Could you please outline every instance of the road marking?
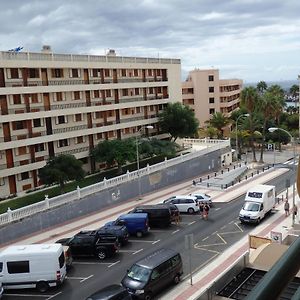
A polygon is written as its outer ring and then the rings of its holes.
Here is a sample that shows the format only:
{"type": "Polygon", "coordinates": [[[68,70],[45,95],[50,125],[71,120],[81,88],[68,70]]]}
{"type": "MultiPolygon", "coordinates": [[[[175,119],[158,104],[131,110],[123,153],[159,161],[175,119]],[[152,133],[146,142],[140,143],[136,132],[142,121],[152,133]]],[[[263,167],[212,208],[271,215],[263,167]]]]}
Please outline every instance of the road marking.
{"type": "Polygon", "coordinates": [[[81,280],[86,278],[84,277],[72,277],[66,276],[66,279],[70,279],[73,280],[71,279],[77,280],[81,280]]]}
{"type": "Polygon", "coordinates": [[[151,241],[147,240],[129,240],[129,242],[133,242],[136,243],[134,242],[145,243],[152,243],[157,241],[153,241],[149,240],[151,241]]]}
{"type": "Polygon", "coordinates": [[[220,208],[216,208],[215,211],[222,209],[220,208]]]}
{"type": "Polygon", "coordinates": [[[208,236],[203,239],[201,240],[203,241],[207,240],[209,237],[208,236]]]}
{"type": "Polygon", "coordinates": [[[155,244],[161,241],[160,240],[160,239],[155,241],[151,244],[155,244]]]}
{"type": "Polygon", "coordinates": [[[95,275],[91,275],[81,280],[80,283],[81,283],[89,279],[95,275]]]}
{"type": "Polygon", "coordinates": [[[178,229],[174,231],[171,233],[174,234],[180,231],[180,229],[178,229]]]}
{"type": "Polygon", "coordinates": [[[46,299],[48,300],[53,298],[63,293],[61,292],[59,292],[53,295],[46,299]]]}
{"type": "Polygon", "coordinates": [[[236,223],[235,224],[239,229],[241,232],[244,232],[242,228],[236,223]]]}
{"type": "Polygon", "coordinates": [[[49,295],[39,294],[41,295],[33,294],[23,294],[19,293],[21,294],[3,294],[3,296],[7,297],[11,296],[18,297],[42,297],[46,298],[51,297],[54,295],[49,295]]]}
{"type": "Polygon", "coordinates": [[[227,225],[223,225],[225,226],[221,227],[221,230],[226,228],[227,225]]]}
{"type": "Polygon", "coordinates": [[[233,224],[234,223],[234,219],[233,221],[229,222],[229,224],[233,224]]]}
{"type": "Polygon", "coordinates": [[[212,250],[199,247],[197,247],[195,246],[196,249],[210,252],[218,254],[222,253],[214,250],[212,250]]]}
{"type": "Polygon", "coordinates": [[[140,249],[135,252],[131,254],[134,255],[144,250],[142,249],[140,249]]]}
{"type": "Polygon", "coordinates": [[[219,234],[217,234],[219,237],[224,243],[224,244],[228,244],[227,243],[223,237],[219,234]]]}
{"type": "Polygon", "coordinates": [[[201,245],[198,246],[198,242],[196,245],[195,243],[195,247],[198,247],[196,248],[201,247],[206,247],[224,245],[224,243],[215,243],[211,244],[201,245]]]}
{"type": "Polygon", "coordinates": [[[108,266],[108,268],[109,268],[117,264],[118,263],[120,263],[120,260],[117,261],[108,266]]]}
{"type": "Polygon", "coordinates": [[[193,221],[191,222],[186,225],[191,225],[197,222],[195,221],[193,221]]]}
{"type": "Polygon", "coordinates": [[[218,234],[217,233],[218,231],[216,231],[211,234],[212,235],[218,234]]]}
{"type": "Polygon", "coordinates": [[[118,253],[130,253],[135,252],[135,250],[118,250],[118,253]]]}
{"type": "Polygon", "coordinates": [[[112,263],[98,262],[73,262],[73,264],[86,265],[93,265],[97,264],[102,265],[109,265],[112,263]]]}

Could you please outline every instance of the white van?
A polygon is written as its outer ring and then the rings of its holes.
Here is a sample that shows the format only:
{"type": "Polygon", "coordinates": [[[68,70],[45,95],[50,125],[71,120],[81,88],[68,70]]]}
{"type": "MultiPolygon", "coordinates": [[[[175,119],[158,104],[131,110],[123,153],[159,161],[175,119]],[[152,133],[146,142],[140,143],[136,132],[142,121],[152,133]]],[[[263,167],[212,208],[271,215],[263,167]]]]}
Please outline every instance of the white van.
{"type": "Polygon", "coordinates": [[[31,245],[21,245],[11,246],[0,252],[0,278],[4,289],[13,289],[36,288],[41,292],[46,292],[49,287],[58,286],[64,281],[66,274],[66,266],[63,248],[61,244],[33,244],[31,245]]]}
{"type": "Polygon", "coordinates": [[[258,223],[264,218],[266,214],[272,210],[275,205],[275,186],[271,185],[257,185],[248,190],[245,197],[245,202],[239,214],[239,218],[242,223],[246,222],[251,223],[258,223]]]}

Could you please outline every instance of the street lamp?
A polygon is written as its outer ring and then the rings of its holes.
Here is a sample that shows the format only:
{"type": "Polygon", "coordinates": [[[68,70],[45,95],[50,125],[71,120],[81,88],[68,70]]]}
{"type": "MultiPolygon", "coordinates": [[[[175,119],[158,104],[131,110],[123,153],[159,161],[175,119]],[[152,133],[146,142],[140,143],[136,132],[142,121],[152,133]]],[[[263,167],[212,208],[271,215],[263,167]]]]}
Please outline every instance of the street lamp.
{"type": "Polygon", "coordinates": [[[149,129],[153,129],[154,127],[150,125],[146,125],[148,126],[143,126],[138,130],[138,134],[136,136],[136,153],[137,167],[138,183],[138,196],[140,200],[141,198],[141,189],[140,174],[139,169],[140,171],[139,156],[139,146],[138,148],[139,141],[138,137],[140,132],[142,132],[142,130],[146,128],[149,129]]]}
{"type": "Polygon", "coordinates": [[[239,155],[238,151],[239,153],[238,140],[238,130],[237,132],[238,121],[240,118],[244,116],[244,117],[248,117],[251,115],[248,113],[244,114],[239,115],[237,119],[236,120],[236,145],[237,159],[239,155]]]}
{"type": "MultiPolygon", "coordinates": [[[[293,146],[293,171],[295,174],[296,166],[296,146],[294,137],[287,131],[284,129],[276,127],[272,127],[267,130],[272,133],[273,132],[277,130],[280,130],[284,132],[289,135],[290,139],[291,137],[291,142],[293,146]]],[[[295,180],[293,180],[293,208],[292,213],[293,211],[292,218],[292,225],[294,228],[295,220],[294,208],[295,206],[295,180]]]]}

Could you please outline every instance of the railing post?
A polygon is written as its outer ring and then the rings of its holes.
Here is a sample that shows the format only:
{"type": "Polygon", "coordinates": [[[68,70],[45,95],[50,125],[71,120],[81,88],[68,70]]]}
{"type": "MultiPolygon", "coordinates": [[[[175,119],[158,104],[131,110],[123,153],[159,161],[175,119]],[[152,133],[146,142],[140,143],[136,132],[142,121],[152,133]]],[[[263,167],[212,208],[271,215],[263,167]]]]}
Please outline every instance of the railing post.
{"type": "Polygon", "coordinates": [[[148,162],[146,167],[147,171],[148,175],[150,172],[150,167],[148,162]]]}
{"type": "Polygon", "coordinates": [[[45,198],[45,199],[44,202],[45,200],[46,209],[49,209],[50,207],[48,195],[46,193],[45,198]]]}
{"type": "Polygon", "coordinates": [[[77,198],[80,199],[81,197],[81,193],[80,188],[81,187],[77,186],[77,198]]]}
{"type": "Polygon", "coordinates": [[[103,179],[104,186],[106,187],[107,185],[107,180],[105,176],[103,179]]]}
{"type": "Polygon", "coordinates": [[[8,218],[9,222],[12,222],[12,212],[9,206],[7,210],[8,218]]]}
{"type": "Polygon", "coordinates": [[[126,173],[127,174],[127,178],[129,181],[130,172],[128,169],[126,173]]]}

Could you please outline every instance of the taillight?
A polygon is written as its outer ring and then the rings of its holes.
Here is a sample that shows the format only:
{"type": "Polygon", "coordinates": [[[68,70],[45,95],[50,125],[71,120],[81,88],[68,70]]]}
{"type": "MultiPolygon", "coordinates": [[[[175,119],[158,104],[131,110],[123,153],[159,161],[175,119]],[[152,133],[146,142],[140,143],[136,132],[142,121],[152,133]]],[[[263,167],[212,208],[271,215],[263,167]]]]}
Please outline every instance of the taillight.
{"type": "Polygon", "coordinates": [[[60,281],[61,279],[61,275],[60,271],[57,271],[56,273],[56,277],[57,281],[60,281]]]}

